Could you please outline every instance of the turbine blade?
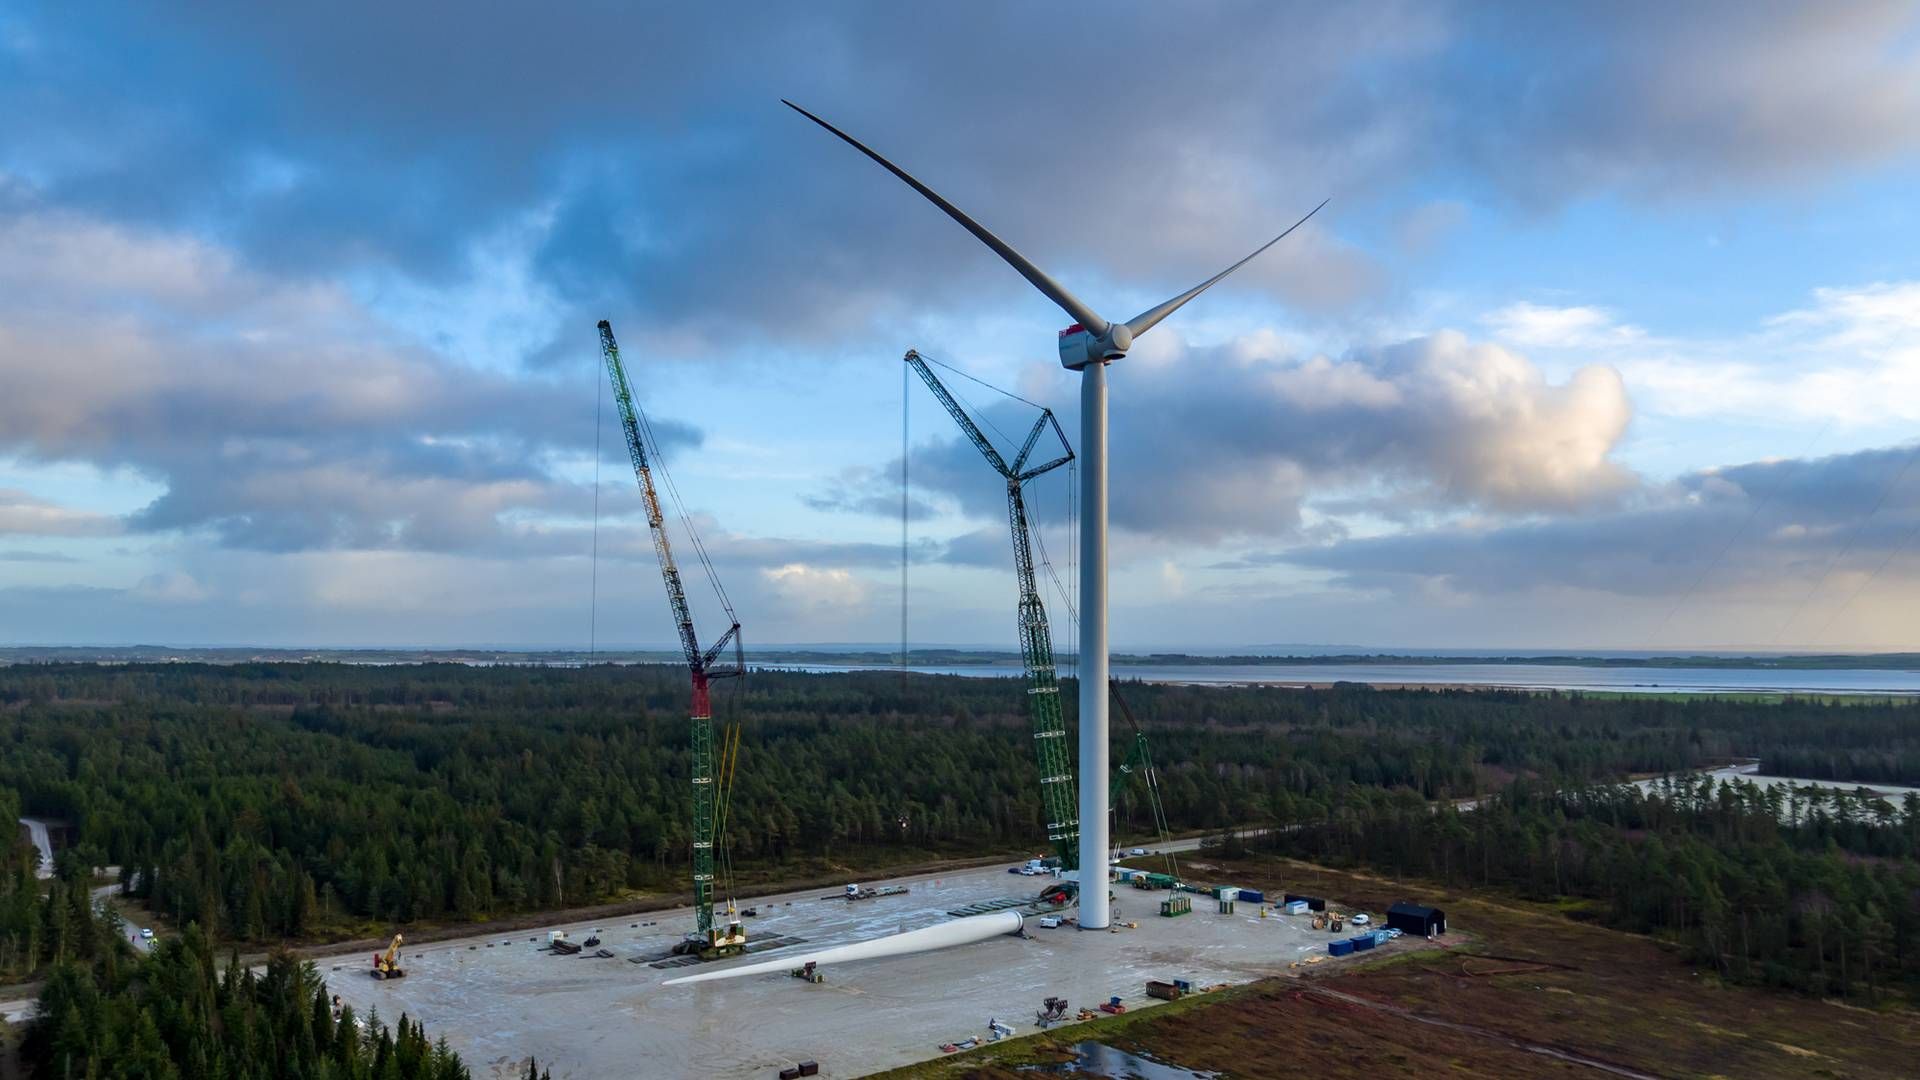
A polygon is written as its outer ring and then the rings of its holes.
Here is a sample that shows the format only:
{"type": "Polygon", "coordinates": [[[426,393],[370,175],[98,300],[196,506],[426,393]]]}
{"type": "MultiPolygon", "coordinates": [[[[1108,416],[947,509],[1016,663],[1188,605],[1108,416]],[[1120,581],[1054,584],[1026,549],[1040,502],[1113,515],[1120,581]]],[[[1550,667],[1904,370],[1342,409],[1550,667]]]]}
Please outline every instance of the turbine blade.
{"type": "Polygon", "coordinates": [[[1019,252],[918,180],[848,134],[789,100],[782,98],[782,102],[861,152],[916,190],[991,249],[1084,328],[1096,336],[1105,334],[1110,324],[1019,252]]]}
{"type": "Polygon", "coordinates": [[[1293,225],[1243,259],[1193,288],[1140,314],[1126,324],[1132,335],[1138,337],[1188,302],[1262,253],[1303,224],[1328,203],[1330,199],[1325,200],[1293,225]]]}

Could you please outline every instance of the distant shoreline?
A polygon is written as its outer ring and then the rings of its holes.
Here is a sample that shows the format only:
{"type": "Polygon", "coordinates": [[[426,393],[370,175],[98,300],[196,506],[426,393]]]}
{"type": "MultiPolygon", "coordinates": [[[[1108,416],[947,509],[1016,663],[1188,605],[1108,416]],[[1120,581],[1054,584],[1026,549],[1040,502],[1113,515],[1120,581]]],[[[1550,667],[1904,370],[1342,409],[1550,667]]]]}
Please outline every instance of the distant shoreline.
{"type": "MultiPolygon", "coordinates": [[[[1608,668],[1798,670],[1875,670],[1920,672],[1920,653],[1663,655],[1521,654],[1447,655],[1353,652],[1338,654],[1267,654],[1115,653],[1110,660],[1114,667],[1331,666],[1392,665],[1442,668],[1485,665],[1608,668]]],[[[586,664],[679,663],[679,653],[661,650],[427,649],[307,649],[228,647],[140,647],[39,646],[0,647],[0,664],[62,663],[149,663],[188,662],[218,664],[281,663],[527,665],[581,666],[586,664]]],[[[748,662],[765,664],[885,667],[895,663],[899,654],[880,651],[775,648],[749,651],[748,662]]],[[[907,667],[933,665],[1021,668],[1020,654],[1008,651],[949,649],[914,649],[905,658],[907,667]]]]}

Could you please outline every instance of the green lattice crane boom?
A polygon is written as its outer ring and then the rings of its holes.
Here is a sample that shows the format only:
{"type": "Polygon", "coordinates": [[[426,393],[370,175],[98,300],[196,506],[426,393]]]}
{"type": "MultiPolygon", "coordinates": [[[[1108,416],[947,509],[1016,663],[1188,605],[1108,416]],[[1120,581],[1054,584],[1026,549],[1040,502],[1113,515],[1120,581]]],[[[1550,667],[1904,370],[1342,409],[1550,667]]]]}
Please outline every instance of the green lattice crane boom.
{"type": "Polygon", "coordinates": [[[1149,806],[1155,829],[1167,866],[1167,873],[1176,879],[1180,877],[1174,853],[1170,850],[1171,837],[1145,732],[1115,687],[1110,686],[1111,700],[1117,706],[1132,730],[1133,738],[1127,753],[1116,769],[1110,782],[1109,805],[1116,806],[1128,779],[1137,773],[1141,777],[1147,792],[1149,806]]]}
{"type": "MultiPolygon", "coordinates": [[[[722,928],[714,920],[715,858],[719,838],[716,819],[722,799],[717,784],[710,688],[711,681],[745,674],[737,617],[722,592],[720,600],[731,625],[709,649],[701,650],[680,573],[672,550],[654,483],[641,421],[610,324],[604,320],[598,324],[603,356],[618,408],[628,452],[643,499],[646,516],[681,645],[691,676],[692,833],[694,897],[698,930],[682,944],[705,955],[724,955],[744,949],[746,934],[735,919],[722,928]],[[732,661],[716,667],[715,661],[730,643],[735,652],[732,661]]],[[[710,575],[713,569],[701,550],[701,559],[710,575]]]]}
{"type": "Polygon", "coordinates": [[[1042,408],[1011,465],[916,352],[909,350],[904,357],[984,458],[1005,481],[1018,589],[1017,619],[1048,839],[1064,868],[1078,867],[1078,815],[1077,798],[1046,610],[1037,586],[1030,536],[1030,525],[1022,494],[1026,482],[1073,461],[1073,453],[1052,411],[1042,408]],[[1031,468],[1026,464],[1043,433],[1050,428],[1057,435],[1064,454],[1031,468]]]}

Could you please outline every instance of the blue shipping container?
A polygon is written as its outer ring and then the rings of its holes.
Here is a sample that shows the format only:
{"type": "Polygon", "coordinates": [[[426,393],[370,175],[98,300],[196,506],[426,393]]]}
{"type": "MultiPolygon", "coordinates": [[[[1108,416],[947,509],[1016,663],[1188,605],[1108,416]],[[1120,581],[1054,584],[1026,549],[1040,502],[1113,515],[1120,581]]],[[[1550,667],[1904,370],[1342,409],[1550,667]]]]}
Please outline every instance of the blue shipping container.
{"type": "Polygon", "coordinates": [[[1337,940],[1329,943],[1328,948],[1329,954],[1336,957],[1347,956],[1354,951],[1352,942],[1348,940],[1337,940]]]}
{"type": "Polygon", "coordinates": [[[1264,903],[1264,894],[1262,891],[1243,888],[1238,889],[1238,899],[1254,903],[1264,903]]]}
{"type": "Polygon", "coordinates": [[[1375,939],[1370,935],[1352,938],[1350,944],[1355,951],[1363,951],[1372,949],[1375,945],[1375,939]]]}
{"type": "Polygon", "coordinates": [[[1372,936],[1376,945],[1383,945],[1391,940],[1391,936],[1384,930],[1378,930],[1373,932],[1372,936]]]}

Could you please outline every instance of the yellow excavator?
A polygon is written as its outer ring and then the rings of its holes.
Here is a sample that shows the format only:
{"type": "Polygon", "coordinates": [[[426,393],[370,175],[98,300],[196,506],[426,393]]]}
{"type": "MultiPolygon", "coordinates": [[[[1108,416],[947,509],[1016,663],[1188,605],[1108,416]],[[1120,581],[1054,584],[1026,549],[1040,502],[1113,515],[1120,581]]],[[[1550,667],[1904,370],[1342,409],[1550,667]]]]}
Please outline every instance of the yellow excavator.
{"type": "Polygon", "coordinates": [[[373,954],[371,976],[377,979],[396,979],[404,977],[406,973],[399,963],[399,950],[403,940],[402,935],[397,932],[386,952],[373,954]]]}

